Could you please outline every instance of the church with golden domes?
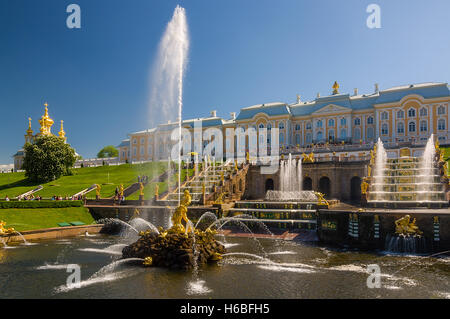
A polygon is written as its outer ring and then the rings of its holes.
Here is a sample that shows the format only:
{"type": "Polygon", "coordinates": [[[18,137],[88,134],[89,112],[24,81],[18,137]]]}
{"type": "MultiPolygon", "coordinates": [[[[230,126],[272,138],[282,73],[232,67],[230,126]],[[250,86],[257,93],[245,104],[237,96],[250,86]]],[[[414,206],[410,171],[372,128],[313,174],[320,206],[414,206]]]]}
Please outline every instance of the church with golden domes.
{"type": "MultiPolygon", "coordinates": [[[[28,128],[25,135],[25,144],[30,143],[34,143],[35,139],[40,136],[47,135],[45,136],[53,135],[51,129],[55,121],[49,116],[48,111],[48,103],[44,103],[45,111],[39,121],[40,127],[40,131],[36,134],[32,134],[34,133],[31,126],[31,118],[28,118],[28,128]]],[[[13,156],[14,160],[14,172],[22,169],[23,162],[25,153],[23,148],[19,149],[13,156]]],[[[63,120],[61,120],[60,130],[57,135],[65,141],[67,140],[66,134],[63,128],[63,120]]]]}

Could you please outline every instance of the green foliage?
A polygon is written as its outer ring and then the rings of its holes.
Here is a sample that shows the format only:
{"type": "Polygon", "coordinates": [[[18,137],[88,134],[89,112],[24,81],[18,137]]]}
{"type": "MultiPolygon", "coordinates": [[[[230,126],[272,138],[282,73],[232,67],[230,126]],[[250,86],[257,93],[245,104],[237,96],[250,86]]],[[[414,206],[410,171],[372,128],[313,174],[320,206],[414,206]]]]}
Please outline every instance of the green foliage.
{"type": "Polygon", "coordinates": [[[82,201],[44,201],[31,200],[33,201],[0,201],[0,209],[15,208],[58,208],[75,207],[79,207],[83,206],[82,201]]]}
{"type": "Polygon", "coordinates": [[[23,168],[26,172],[25,176],[32,182],[48,182],[59,178],[63,175],[68,175],[72,166],[74,165],[76,159],[74,149],[62,139],[56,136],[49,135],[51,136],[41,136],[37,138],[34,144],[27,143],[25,146],[25,154],[23,168]]]}
{"type": "Polygon", "coordinates": [[[99,158],[116,157],[118,156],[118,151],[113,145],[109,145],[107,146],[106,146],[98,152],[97,157],[99,158]]]}

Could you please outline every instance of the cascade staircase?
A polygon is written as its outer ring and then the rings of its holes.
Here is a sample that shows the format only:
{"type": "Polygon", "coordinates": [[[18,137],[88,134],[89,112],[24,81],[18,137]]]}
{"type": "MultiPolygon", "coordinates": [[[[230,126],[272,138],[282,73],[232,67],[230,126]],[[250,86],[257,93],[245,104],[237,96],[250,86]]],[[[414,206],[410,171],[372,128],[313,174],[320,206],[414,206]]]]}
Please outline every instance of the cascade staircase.
{"type": "MultiPolygon", "coordinates": [[[[192,197],[192,205],[198,205],[212,203],[223,193],[224,200],[231,199],[235,197],[232,186],[234,179],[238,177],[243,178],[242,174],[246,174],[249,165],[243,165],[237,172],[234,165],[230,160],[222,164],[211,165],[183,183],[180,190],[181,194],[187,189],[192,197]],[[224,184],[222,185],[221,177],[223,173],[224,179],[224,184]],[[205,189],[205,195],[203,199],[203,186],[205,189]]],[[[161,199],[171,203],[178,203],[178,188],[176,188],[161,199]]]]}

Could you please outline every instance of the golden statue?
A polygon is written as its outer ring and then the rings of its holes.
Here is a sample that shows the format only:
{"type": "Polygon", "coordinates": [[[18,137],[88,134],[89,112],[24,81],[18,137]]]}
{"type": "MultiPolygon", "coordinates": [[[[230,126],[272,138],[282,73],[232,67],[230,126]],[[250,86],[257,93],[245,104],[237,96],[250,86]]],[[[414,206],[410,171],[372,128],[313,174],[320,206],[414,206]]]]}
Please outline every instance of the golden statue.
{"type": "Polygon", "coordinates": [[[143,265],[146,266],[152,266],[153,262],[152,257],[148,256],[150,257],[146,257],[143,262],[143,265]]]}
{"type": "Polygon", "coordinates": [[[333,95],[335,94],[339,94],[339,91],[338,90],[340,86],[339,85],[337,82],[338,81],[335,81],[332,87],[333,89],[333,95]]]}
{"type": "Polygon", "coordinates": [[[326,205],[328,208],[329,204],[328,201],[324,198],[324,194],[319,192],[314,192],[314,193],[317,197],[318,201],[318,205],[326,205]]]}
{"type": "Polygon", "coordinates": [[[159,195],[159,184],[156,184],[155,187],[155,197],[158,197],[159,195]]]}
{"type": "Polygon", "coordinates": [[[98,184],[96,184],[96,194],[99,198],[100,194],[101,186],[98,184]]]}
{"type": "Polygon", "coordinates": [[[423,232],[419,230],[418,226],[416,226],[416,219],[415,217],[411,223],[410,220],[410,215],[405,215],[405,216],[395,221],[396,228],[395,232],[397,233],[395,234],[410,235],[421,235],[424,233],[423,232]]]}
{"type": "Polygon", "coordinates": [[[220,193],[218,197],[214,203],[217,204],[223,204],[224,202],[224,198],[226,194],[226,192],[221,192],[223,193],[220,193]]]}
{"type": "Polygon", "coordinates": [[[369,185],[366,181],[368,179],[364,178],[363,179],[363,180],[361,184],[361,194],[367,194],[367,192],[369,185]]]}
{"type": "Polygon", "coordinates": [[[248,164],[250,160],[249,152],[246,152],[246,160],[248,164]]]}
{"type": "Polygon", "coordinates": [[[10,234],[15,232],[15,229],[13,228],[5,228],[6,224],[6,222],[2,221],[0,221],[0,233],[1,235],[6,234],[10,234]]]}
{"type": "Polygon", "coordinates": [[[120,184],[119,191],[120,196],[122,196],[123,198],[124,193],[124,189],[123,184],[120,184]]]}
{"type": "Polygon", "coordinates": [[[368,169],[367,167],[368,173],[368,177],[372,176],[371,175],[371,171],[372,169],[371,165],[368,165],[368,169]]]}
{"type": "Polygon", "coordinates": [[[180,205],[178,206],[173,214],[171,219],[173,224],[169,231],[179,233],[185,233],[186,231],[185,227],[181,224],[183,219],[186,223],[187,229],[188,232],[192,230],[189,219],[187,217],[187,206],[189,206],[192,200],[192,198],[188,190],[187,189],[184,191],[184,195],[181,201],[180,200],[180,205]]]}
{"type": "Polygon", "coordinates": [[[303,158],[303,162],[308,163],[314,163],[315,159],[314,158],[314,153],[312,152],[309,154],[308,155],[304,153],[302,154],[303,158]]]}
{"type": "Polygon", "coordinates": [[[142,182],[139,183],[140,195],[143,196],[144,194],[144,186],[142,182]]]}
{"type": "Polygon", "coordinates": [[[370,150],[370,165],[374,165],[375,163],[375,154],[373,150],[370,150]]]}
{"type": "Polygon", "coordinates": [[[440,147],[438,139],[436,139],[435,145],[435,149],[438,150],[439,150],[439,146],[440,147]]]}
{"type": "Polygon", "coordinates": [[[135,208],[133,215],[133,218],[137,218],[140,214],[140,213],[139,209],[135,208]]]}
{"type": "Polygon", "coordinates": [[[238,170],[237,159],[236,161],[235,159],[235,166],[234,166],[236,173],[238,170]]]}

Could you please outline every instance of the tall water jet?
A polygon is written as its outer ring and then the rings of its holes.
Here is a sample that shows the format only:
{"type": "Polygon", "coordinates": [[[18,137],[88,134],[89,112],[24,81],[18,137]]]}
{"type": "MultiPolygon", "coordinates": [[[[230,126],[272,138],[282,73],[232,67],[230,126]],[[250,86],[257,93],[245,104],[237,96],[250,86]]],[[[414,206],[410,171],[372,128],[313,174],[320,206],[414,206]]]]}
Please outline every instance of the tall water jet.
{"type": "Polygon", "coordinates": [[[428,140],[424,150],[424,152],[421,158],[421,161],[418,181],[420,186],[420,194],[419,199],[423,201],[426,200],[430,200],[430,194],[433,190],[434,171],[436,150],[434,142],[434,135],[432,134],[428,140]]]}
{"type": "Polygon", "coordinates": [[[301,191],[302,187],[302,163],[300,158],[297,162],[293,160],[291,154],[289,154],[288,159],[281,162],[280,177],[280,190],[283,192],[296,192],[301,191]]]}
{"type": "MultiPolygon", "coordinates": [[[[159,124],[168,122],[169,121],[178,122],[178,145],[177,154],[179,167],[178,171],[181,172],[181,129],[183,97],[183,79],[188,55],[189,41],[187,21],[184,7],[177,6],[174,11],[172,18],[168,24],[159,44],[158,53],[153,67],[152,84],[150,103],[150,111],[152,122],[150,127],[155,127],[159,124]],[[155,113],[160,115],[155,117],[155,113]]],[[[181,174],[178,174],[178,184],[181,185],[181,174]]],[[[178,200],[180,201],[181,197],[179,190],[178,200]]]]}
{"type": "Polygon", "coordinates": [[[379,201],[382,200],[387,200],[383,196],[383,186],[385,177],[387,158],[387,154],[384,147],[383,143],[379,137],[376,146],[375,164],[374,169],[373,178],[374,176],[374,186],[375,200],[379,201]]]}

